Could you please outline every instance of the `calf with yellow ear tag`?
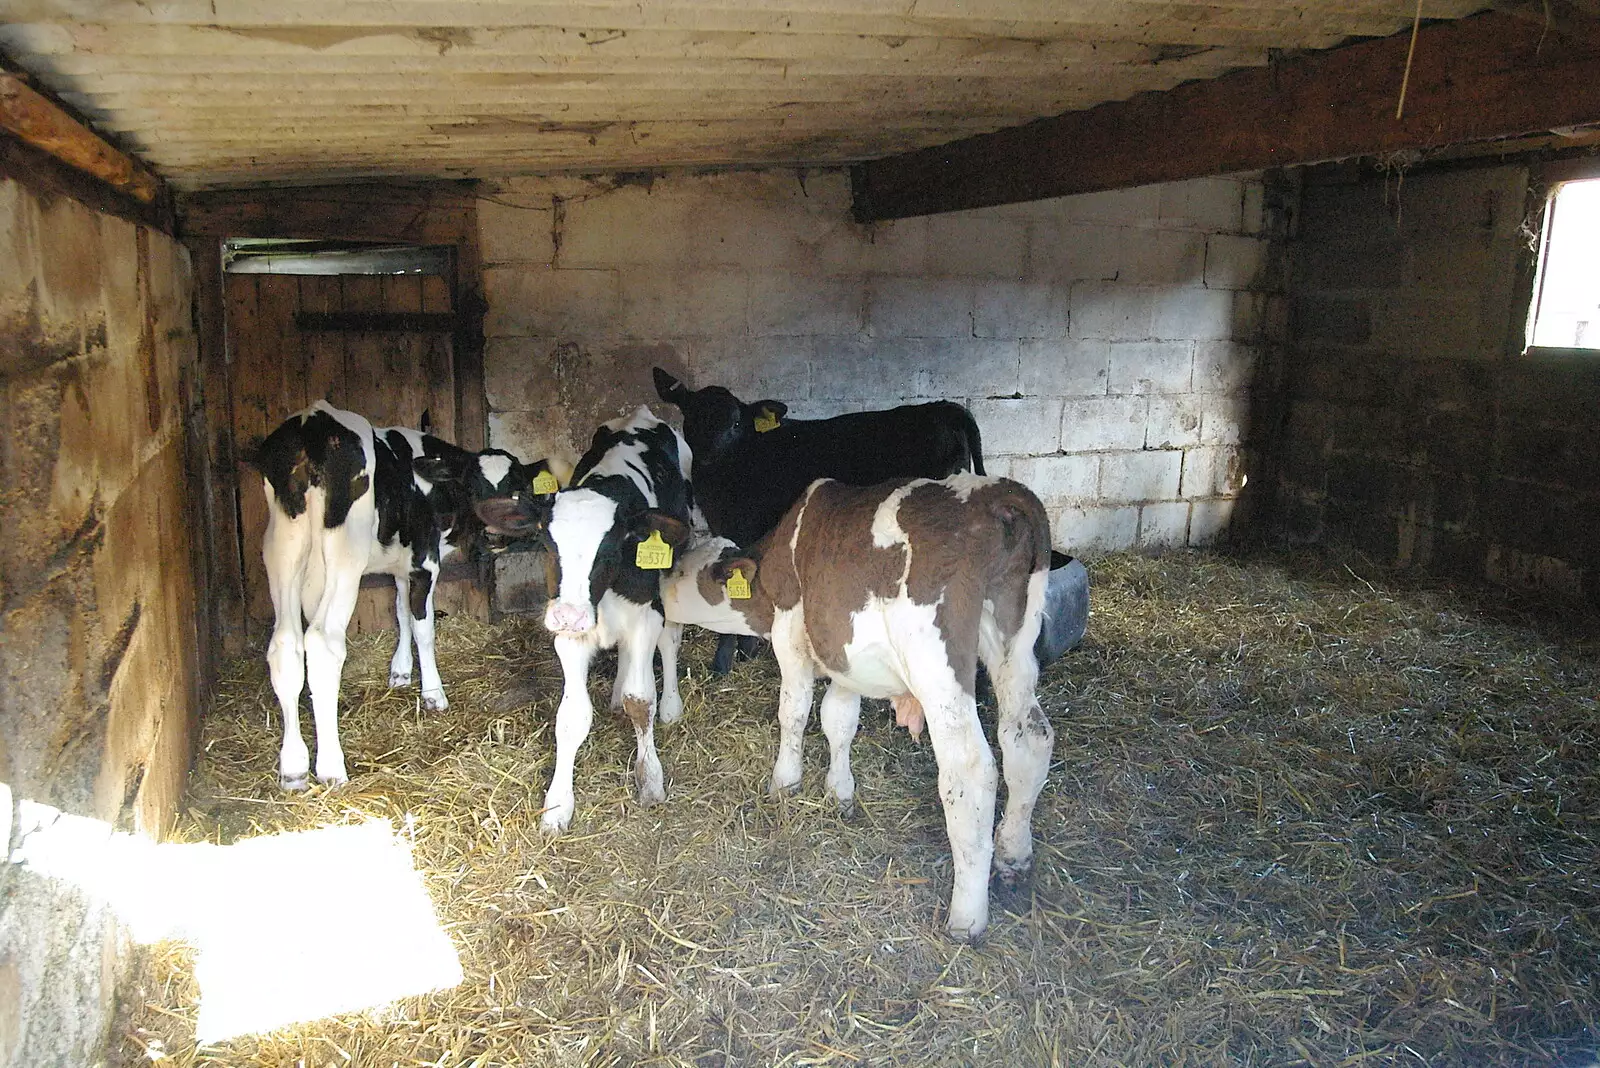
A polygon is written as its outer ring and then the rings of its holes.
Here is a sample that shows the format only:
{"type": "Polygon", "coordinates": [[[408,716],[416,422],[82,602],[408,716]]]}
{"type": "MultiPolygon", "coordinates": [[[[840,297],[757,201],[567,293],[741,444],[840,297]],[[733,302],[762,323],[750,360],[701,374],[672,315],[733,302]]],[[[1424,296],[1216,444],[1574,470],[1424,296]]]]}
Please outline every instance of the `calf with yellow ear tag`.
{"type": "Polygon", "coordinates": [[[801,786],[803,740],[819,675],[830,681],[819,712],[831,753],[826,788],[846,813],[854,806],[855,782],[849,759],[864,697],[890,700],[899,723],[915,733],[925,727],[935,756],[955,875],[945,927],[957,939],[977,939],[988,923],[990,871],[1009,884],[1025,876],[1032,863],[1031,816],[1049,766],[1054,731],[1034,695],[1053,559],[1048,514],[1036,495],[1014,480],[959,473],[943,479],[897,479],[859,488],[826,478],[812,483],[772,530],[743,551],[725,539],[709,539],[689,550],[662,589],[667,618],[729,633],[769,636],[783,679],[776,710],[780,731],[769,791],[776,796],[801,786]],[[994,694],[1007,797],[1003,819],[995,826],[998,769],[977,714],[977,671],[980,663],[988,669],[994,694]],[[749,582],[749,598],[734,597],[735,576],[749,582]]]}
{"type": "Polygon", "coordinates": [[[549,498],[497,501],[479,508],[479,515],[494,529],[539,539],[548,553],[550,590],[544,620],[562,665],[566,685],[556,718],[556,764],[541,823],[549,834],[567,829],[574,815],[573,775],[576,753],[591,728],[593,713],[587,686],[588,669],[596,650],[617,647],[619,668],[612,703],[634,725],[638,747],[634,771],[641,805],[665,800],[664,776],[653,740],[658,702],[652,660],[664,626],[660,597],[661,579],[688,541],[690,528],[689,449],[678,432],[642,407],[630,417],[602,424],[575,471],[571,485],[549,498]]]}

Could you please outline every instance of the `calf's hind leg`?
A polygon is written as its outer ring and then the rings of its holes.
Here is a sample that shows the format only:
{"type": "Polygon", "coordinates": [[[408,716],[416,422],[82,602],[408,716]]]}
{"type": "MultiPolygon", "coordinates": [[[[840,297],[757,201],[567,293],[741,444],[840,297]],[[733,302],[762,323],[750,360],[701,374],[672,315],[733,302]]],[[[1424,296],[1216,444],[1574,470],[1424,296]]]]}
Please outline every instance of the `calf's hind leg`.
{"type": "Polygon", "coordinates": [[[1048,580],[1047,572],[1038,572],[1030,577],[1023,626],[998,650],[991,639],[981,651],[991,673],[998,710],[998,733],[1008,794],[1005,810],[995,836],[995,869],[1004,884],[1012,885],[1031,868],[1033,852],[1031,820],[1036,802],[1045,782],[1054,741],[1053,729],[1038,702],[1035,691],[1039,670],[1035,647],[1048,580]]]}
{"type": "Polygon", "coordinates": [[[365,552],[357,550],[361,537],[353,532],[372,528],[358,525],[372,522],[373,512],[371,493],[354,504],[345,525],[322,531],[319,547],[323,555],[325,579],[322,595],[305,634],[306,666],[316,733],[316,773],[319,780],[330,785],[344,784],[348,777],[338,733],[338,700],[341,676],[347,650],[347,630],[359,596],[359,585],[366,561],[365,552]]]}
{"type": "Polygon", "coordinates": [[[412,619],[410,611],[410,579],[408,574],[403,573],[394,576],[396,588],[396,624],[397,636],[396,647],[391,659],[388,686],[394,689],[407,687],[412,683],[413,669],[413,642],[412,619]]]}
{"type": "Polygon", "coordinates": [[[427,560],[422,568],[413,569],[409,610],[417,652],[422,707],[432,711],[441,711],[449,707],[437,666],[435,646],[435,618],[434,604],[439,564],[436,560],[427,560]]]}
{"type": "Polygon", "coordinates": [[[1053,748],[1054,731],[1033,693],[1037,670],[1031,648],[1025,648],[992,671],[998,707],[998,733],[1008,794],[1004,814],[995,836],[994,870],[1005,883],[1012,884],[1031,868],[1033,850],[1031,820],[1036,801],[1044,785],[1053,748]]]}
{"type": "Polygon", "coordinates": [[[307,512],[290,519],[276,504],[271,486],[267,483],[269,518],[263,541],[263,555],[276,622],[266,651],[270,678],[282,715],[283,735],[280,751],[280,786],[286,790],[304,790],[309,783],[310,756],[299,726],[299,701],[306,677],[302,598],[307,561],[311,551],[312,517],[307,512]]]}
{"type": "Polygon", "coordinates": [[[924,707],[927,727],[939,770],[938,781],[952,853],[954,880],[946,929],[953,938],[964,941],[977,940],[988,926],[988,888],[994,845],[992,834],[997,783],[995,763],[977,715],[975,698],[952,681],[948,687],[913,686],[913,692],[924,707]]]}

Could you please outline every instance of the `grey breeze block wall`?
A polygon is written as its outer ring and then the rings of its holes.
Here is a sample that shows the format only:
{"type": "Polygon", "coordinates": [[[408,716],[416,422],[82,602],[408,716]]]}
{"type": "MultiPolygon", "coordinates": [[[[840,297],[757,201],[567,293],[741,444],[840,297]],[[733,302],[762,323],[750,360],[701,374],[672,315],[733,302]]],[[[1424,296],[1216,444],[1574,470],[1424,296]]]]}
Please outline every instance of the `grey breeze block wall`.
{"type": "Polygon", "coordinates": [[[1557,358],[1522,353],[1532,256],[1529,234],[1538,234],[1542,197],[1531,190],[1529,165],[1515,163],[1466,169],[1414,170],[1403,179],[1339,167],[1309,171],[1303,187],[1298,233],[1291,245],[1294,347],[1287,376],[1287,416],[1281,448],[1273,450],[1279,497],[1276,527],[1294,541],[1350,544],[1387,563],[1600,602],[1600,436],[1594,428],[1600,405],[1600,356],[1557,358]]]}
{"type": "MultiPolygon", "coordinates": [[[[186,408],[195,353],[190,272],[186,251],[166,236],[0,176],[0,529],[0,776],[0,839],[9,838],[16,803],[26,799],[130,829],[160,834],[174,817],[188,768],[189,736],[198,699],[194,592],[185,458],[186,408]]],[[[105,1062],[118,982],[129,958],[108,909],[65,884],[0,862],[0,1067],[79,1068],[105,1062]]]]}
{"type": "Polygon", "coordinates": [[[773,171],[635,180],[508,179],[479,204],[488,303],[486,373],[492,442],[528,457],[581,452],[598,421],[655,398],[648,368],[660,363],[695,385],[724,384],[743,397],[783,399],[796,417],[817,417],[935,398],[965,401],[980,423],[989,470],[1027,482],[1047,503],[1059,545],[1074,550],[1206,543],[1224,531],[1250,465],[1250,391],[1285,318],[1260,178],[1204,180],[864,226],[851,221],[848,177],[841,171],[773,171]]]}

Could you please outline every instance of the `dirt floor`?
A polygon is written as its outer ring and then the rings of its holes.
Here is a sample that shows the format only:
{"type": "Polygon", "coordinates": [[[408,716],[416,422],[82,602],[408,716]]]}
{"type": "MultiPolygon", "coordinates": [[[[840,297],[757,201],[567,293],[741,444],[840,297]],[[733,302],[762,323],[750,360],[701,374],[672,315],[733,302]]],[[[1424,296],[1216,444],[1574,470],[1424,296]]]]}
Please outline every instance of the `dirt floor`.
{"type": "MultiPolygon", "coordinates": [[[[355,639],[345,677],[344,743],[353,779],[345,788],[285,798],[276,788],[277,715],[260,656],[233,665],[205,731],[181,838],[213,841],[382,816],[414,828],[417,860],[467,973],[461,987],[378,1010],[196,1049],[193,956],[179,943],[151,950],[122,1041],[123,1062],[195,1065],[766,1065],[1589,1064],[1600,1042],[1599,770],[1600,667],[1592,620],[1521,615],[1510,603],[1409,584],[1354,561],[1177,553],[1154,559],[1119,554],[1094,561],[1089,638],[1042,677],[1039,696],[1057,731],[1056,754],[1035,820],[1038,868],[1027,892],[1000,901],[983,944],[959,947],[940,933],[951,873],[931,751],[896,728],[885,703],[868,703],[854,752],[860,814],[845,822],[821,798],[827,746],[812,722],[802,793],[774,802],[763,791],[775,750],[777,671],[770,657],[707,680],[712,641],[702,634],[686,645],[685,721],[657,733],[670,801],[645,811],[631,803],[632,730],[602,713],[578,761],[576,822],[568,836],[548,841],[537,831],[560,679],[547,637],[533,621],[440,624],[440,660],[451,709],[422,714],[414,691],[388,692],[386,636],[355,639]]],[[[592,689],[602,709],[609,683],[597,672],[592,689]]]]}

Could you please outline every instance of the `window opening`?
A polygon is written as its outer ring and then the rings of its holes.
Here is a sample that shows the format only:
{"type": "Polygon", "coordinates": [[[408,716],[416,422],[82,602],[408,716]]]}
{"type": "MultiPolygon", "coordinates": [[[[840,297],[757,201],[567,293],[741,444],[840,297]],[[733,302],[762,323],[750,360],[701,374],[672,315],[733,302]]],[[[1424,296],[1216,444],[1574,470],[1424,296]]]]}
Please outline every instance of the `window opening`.
{"type": "Polygon", "coordinates": [[[1564,182],[1555,187],[1548,202],[1528,340],[1530,347],[1600,350],[1600,178],[1564,182]]]}
{"type": "Polygon", "coordinates": [[[451,246],[412,246],[344,241],[287,239],[234,239],[225,243],[224,270],[231,274],[249,273],[299,275],[381,275],[414,274],[450,276],[454,251],[451,246]]]}

